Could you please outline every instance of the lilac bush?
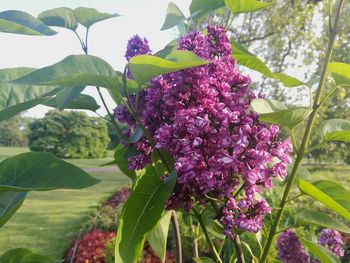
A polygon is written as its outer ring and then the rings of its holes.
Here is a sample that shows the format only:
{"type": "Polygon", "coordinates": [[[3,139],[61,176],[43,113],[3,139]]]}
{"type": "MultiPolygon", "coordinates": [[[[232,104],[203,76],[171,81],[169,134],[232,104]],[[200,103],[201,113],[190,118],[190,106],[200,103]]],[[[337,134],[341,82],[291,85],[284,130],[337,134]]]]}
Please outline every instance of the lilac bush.
{"type": "Polygon", "coordinates": [[[318,243],[319,244],[326,247],[335,255],[340,257],[344,256],[344,250],[343,248],[344,242],[341,235],[338,231],[331,229],[323,229],[319,236],[318,243]]]}
{"type": "Polygon", "coordinates": [[[285,263],[309,263],[310,259],[303,246],[294,231],[290,229],[288,229],[279,235],[277,243],[278,255],[277,255],[280,260],[285,263]]]}
{"type": "MultiPolygon", "coordinates": [[[[256,97],[249,87],[252,79],[241,74],[237,68],[235,60],[231,56],[231,47],[228,36],[221,25],[207,27],[207,34],[197,31],[191,32],[180,38],[178,49],[191,51],[203,59],[210,60],[210,64],[163,75],[152,80],[148,88],[139,94],[138,103],[138,112],[142,122],[154,140],[157,148],[167,150],[175,160],[175,169],[179,176],[174,190],[166,205],[170,209],[191,209],[196,202],[205,205],[210,197],[214,197],[224,204],[222,209],[220,222],[225,226],[225,234],[231,237],[233,228],[255,232],[261,230],[263,216],[270,213],[271,209],[265,199],[256,197],[256,193],[271,188],[273,177],[286,177],[286,166],[291,162],[290,155],[292,148],[289,138],[282,140],[279,135],[280,131],[278,126],[261,123],[257,114],[249,110],[250,102],[256,97]]],[[[129,169],[141,169],[149,163],[153,149],[143,136],[139,141],[131,145],[140,153],[129,158],[129,169]]],[[[115,109],[115,116],[118,121],[128,124],[130,128],[124,132],[130,136],[137,127],[136,122],[122,104],[115,109]]],[[[125,57],[129,58],[135,51],[148,53],[147,40],[137,41],[133,37],[129,43],[125,57]],[[135,47],[135,42],[141,46],[135,47]],[[129,46],[133,47],[130,51],[129,46]]],[[[135,96],[130,96],[130,102],[135,104],[135,96]]]]}

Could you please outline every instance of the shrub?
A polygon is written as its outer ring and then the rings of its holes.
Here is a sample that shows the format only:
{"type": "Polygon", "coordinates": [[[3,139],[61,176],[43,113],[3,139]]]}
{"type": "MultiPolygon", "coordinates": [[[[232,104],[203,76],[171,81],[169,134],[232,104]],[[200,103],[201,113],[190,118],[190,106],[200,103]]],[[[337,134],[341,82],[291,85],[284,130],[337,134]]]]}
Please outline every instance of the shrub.
{"type": "Polygon", "coordinates": [[[29,146],[32,151],[37,151],[50,152],[61,158],[98,158],[105,157],[107,153],[106,149],[109,141],[107,127],[104,121],[100,119],[88,116],[84,113],[80,112],[67,112],[51,111],[46,114],[44,118],[36,120],[30,125],[29,146]]]}

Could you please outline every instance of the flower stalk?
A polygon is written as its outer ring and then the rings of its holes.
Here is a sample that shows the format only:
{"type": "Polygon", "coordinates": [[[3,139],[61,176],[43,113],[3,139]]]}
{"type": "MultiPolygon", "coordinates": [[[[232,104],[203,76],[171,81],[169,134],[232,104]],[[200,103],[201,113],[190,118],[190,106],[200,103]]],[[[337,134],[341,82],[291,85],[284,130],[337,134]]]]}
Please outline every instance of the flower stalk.
{"type": "Polygon", "coordinates": [[[267,259],[278,227],[290,194],[291,190],[293,186],[300,167],[309,142],[310,136],[313,129],[315,119],[317,115],[318,111],[322,105],[321,100],[326,80],[327,73],[327,69],[330,62],[333,50],[334,44],[338,29],[339,18],[344,5],[344,0],[340,0],[335,17],[333,26],[331,27],[329,40],[327,49],[326,53],[326,57],[323,66],[321,76],[313,105],[312,111],[307,123],[302,141],[300,145],[299,149],[297,153],[297,157],[290,177],[288,181],[282,198],[275,218],[272,226],[269,233],[267,241],[264,247],[263,252],[260,259],[260,263],[264,263],[267,259]]]}

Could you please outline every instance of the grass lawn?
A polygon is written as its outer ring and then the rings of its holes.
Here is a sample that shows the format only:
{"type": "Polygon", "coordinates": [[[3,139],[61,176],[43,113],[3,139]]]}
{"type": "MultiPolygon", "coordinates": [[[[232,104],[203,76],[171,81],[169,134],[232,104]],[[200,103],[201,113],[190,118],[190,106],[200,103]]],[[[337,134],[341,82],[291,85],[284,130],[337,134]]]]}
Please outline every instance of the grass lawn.
{"type": "MultiPolygon", "coordinates": [[[[36,252],[59,260],[64,254],[71,241],[78,232],[81,225],[85,222],[90,211],[93,211],[100,203],[114,192],[117,188],[129,183],[128,178],[115,169],[115,171],[91,173],[91,175],[103,181],[96,186],[81,190],[61,190],[45,192],[31,192],[20,209],[15,215],[0,231],[0,255],[9,249],[22,247],[31,249],[36,252]]],[[[92,167],[110,161],[110,158],[94,160],[71,160],[82,167],[92,167]]],[[[14,148],[0,148],[0,160],[7,157],[27,151],[26,149],[14,148]]]]}

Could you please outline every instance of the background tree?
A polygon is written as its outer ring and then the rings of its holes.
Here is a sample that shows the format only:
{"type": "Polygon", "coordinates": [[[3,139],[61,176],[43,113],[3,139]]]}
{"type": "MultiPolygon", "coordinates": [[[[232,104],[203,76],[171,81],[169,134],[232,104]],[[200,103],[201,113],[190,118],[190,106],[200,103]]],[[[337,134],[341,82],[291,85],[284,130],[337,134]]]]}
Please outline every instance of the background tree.
{"type": "Polygon", "coordinates": [[[44,118],[36,120],[30,125],[29,146],[32,151],[39,151],[50,152],[61,158],[96,158],[105,157],[107,153],[106,150],[109,142],[107,126],[105,122],[101,119],[87,116],[85,113],[79,112],[51,111],[46,114],[44,118]]]}
{"type": "Polygon", "coordinates": [[[31,120],[31,118],[23,117],[20,115],[16,116],[2,122],[0,122],[0,146],[15,147],[26,147],[27,145],[27,135],[29,131],[29,123],[31,120]]]}

